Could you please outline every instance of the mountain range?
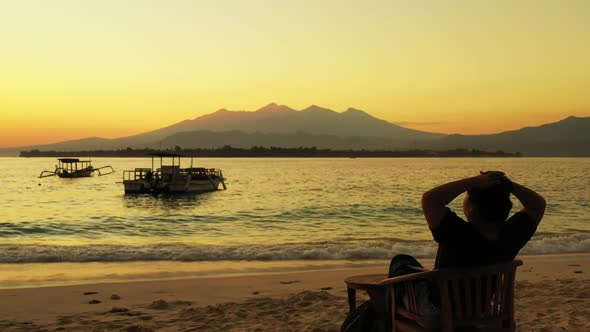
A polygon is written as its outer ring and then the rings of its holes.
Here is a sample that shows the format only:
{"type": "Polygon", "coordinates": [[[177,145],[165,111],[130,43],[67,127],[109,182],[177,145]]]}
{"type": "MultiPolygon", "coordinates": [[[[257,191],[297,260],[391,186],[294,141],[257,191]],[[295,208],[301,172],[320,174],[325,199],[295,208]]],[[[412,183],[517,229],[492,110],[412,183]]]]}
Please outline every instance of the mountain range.
{"type": "Polygon", "coordinates": [[[405,128],[399,125],[376,118],[358,109],[350,108],[340,113],[314,105],[298,111],[287,106],[272,103],[254,111],[231,111],[224,109],[189,120],[185,120],[169,126],[132,136],[110,139],[94,137],[51,144],[0,149],[0,155],[18,155],[19,151],[36,149],[44,151],[51,150],[61,151],[106,150],[130,148],[170,148],[176,146],[184,148],[213,148],[228,145],[247,148],[254,146],[308,147],[313,146],[330,149],[385,149],[392,150],[415,149],[451,149],[458,148],[477,149],[493,151],[520,152],[527,156],[590,156],[590,117],[569,117],[560,121],[539,126],[487,135],[451,135],[427,132],[405,128]]]}

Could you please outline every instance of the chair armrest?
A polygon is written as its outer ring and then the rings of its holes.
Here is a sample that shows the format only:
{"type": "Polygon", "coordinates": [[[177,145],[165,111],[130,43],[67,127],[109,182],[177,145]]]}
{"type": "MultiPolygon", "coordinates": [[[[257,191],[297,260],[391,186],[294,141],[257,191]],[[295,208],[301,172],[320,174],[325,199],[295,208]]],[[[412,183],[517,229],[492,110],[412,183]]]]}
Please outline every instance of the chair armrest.
{"type": "Polygon", "coordinates": [[[432,277],[437,274],[437,271],[427,271],[425,272],[419,272],[400,276],[386,279],[383,280],[378,284],[383,286],[397,283],[402,282],[416,280],[424,279],[428,279],[432,277]]]}
{"type": "Polygon", "coordinates": [[[466,273],[482,271],[495,270],[499,268],[508,264],[517,267],[523,265],[523,262],[520,260],[515,260],[509,263],[492,265],[480,267],[457,269],[446,269],[434,270],[430,271],[426,270],[424,272],[420,272],[384,279],[378,283],[382,286],[394,284],[401,282],[416,280],[429,279],[433,277],[438,274],[440,278],[441,277],[449,273],[454,274],[461,271],[466,273]]]}
{"type": "Polygon", "coordinates": [[[428,269],[421,266],[415,266],[411,265],[407,267],[409,267],[415,269],[416,271],[423,272],[432,271],[428,269]]]}

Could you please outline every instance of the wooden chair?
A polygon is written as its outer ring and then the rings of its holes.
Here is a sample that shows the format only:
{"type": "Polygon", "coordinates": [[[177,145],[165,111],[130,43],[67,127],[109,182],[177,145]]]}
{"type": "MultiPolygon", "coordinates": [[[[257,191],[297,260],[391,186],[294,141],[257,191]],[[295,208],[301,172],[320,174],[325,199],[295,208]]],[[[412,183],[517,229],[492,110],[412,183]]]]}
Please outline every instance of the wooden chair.
{"type": "Polygon", "coordinates": [[[478,327],[478,331],[515,331],[514,310],[514,283],[516,268],[523,264],[519,259],[510,263],[463,269],[442,269],[411,274],[382,280],[379,284],[389,289],[391,308],[391,328],[392,332],[403,331],[425,331],[440,330],[447,332],[478,327]],[[416,294],[416,282],[421,280],[428,280],[437,287],[440,299],[440,315],[433,317],[426,317],[420,314],[416,294]],[[395,303],[395,289],[402,288],[406,298],[407,307],[395,303]],[[426,328],[422,326],[435,326],[435,328],[426,328]]]}

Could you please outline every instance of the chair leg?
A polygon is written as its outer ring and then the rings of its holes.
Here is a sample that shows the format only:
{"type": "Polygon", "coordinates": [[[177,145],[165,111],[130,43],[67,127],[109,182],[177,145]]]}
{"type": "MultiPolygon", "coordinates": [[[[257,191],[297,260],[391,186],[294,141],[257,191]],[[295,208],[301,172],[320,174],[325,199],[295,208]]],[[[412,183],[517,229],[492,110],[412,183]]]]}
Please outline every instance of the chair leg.
{"type": "Polygon", "coordinates": [[[510,332],[516,331],[516,324],[514,319],[508,318],[502,324],[502,328],[506,331],[512,331],[510,332]]]}
{"type": "Polygon", "coordinates": [[[349,308],[349,312],[352,312],[356,307],[356,289],[350,288],[347,289],[348,295],[348,300],[349,308]]]}
{"type": "Polygon", "coordinates": [[[389,289],[390,295],[390,304],[391,324],[391,332],[396,332],[397,328],[396,315],[396,303],[395,288],[393,284],[389,289]]]}

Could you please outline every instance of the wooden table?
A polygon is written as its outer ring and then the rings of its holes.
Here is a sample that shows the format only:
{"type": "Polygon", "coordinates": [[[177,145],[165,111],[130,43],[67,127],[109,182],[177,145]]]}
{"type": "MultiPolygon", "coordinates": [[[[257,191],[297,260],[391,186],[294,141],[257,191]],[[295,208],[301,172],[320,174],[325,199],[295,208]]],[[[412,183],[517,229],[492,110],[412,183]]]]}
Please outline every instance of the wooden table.
{"type": "Polygon", "coordinates": [[[356,309],[356,290],[365,290],[368,294],[374,306],[376,312],[377,318],[380,322],[379,326],[382,331],[386,331],[387,316],[386,303],[387,305],[386,287],[378,284],[383,280],[388,278],[387,274],[372,274],[368,275],[362,275],[352,276],[345,279],[345,282],[347,286],[348,296],[349,311],[356,309]]]}

